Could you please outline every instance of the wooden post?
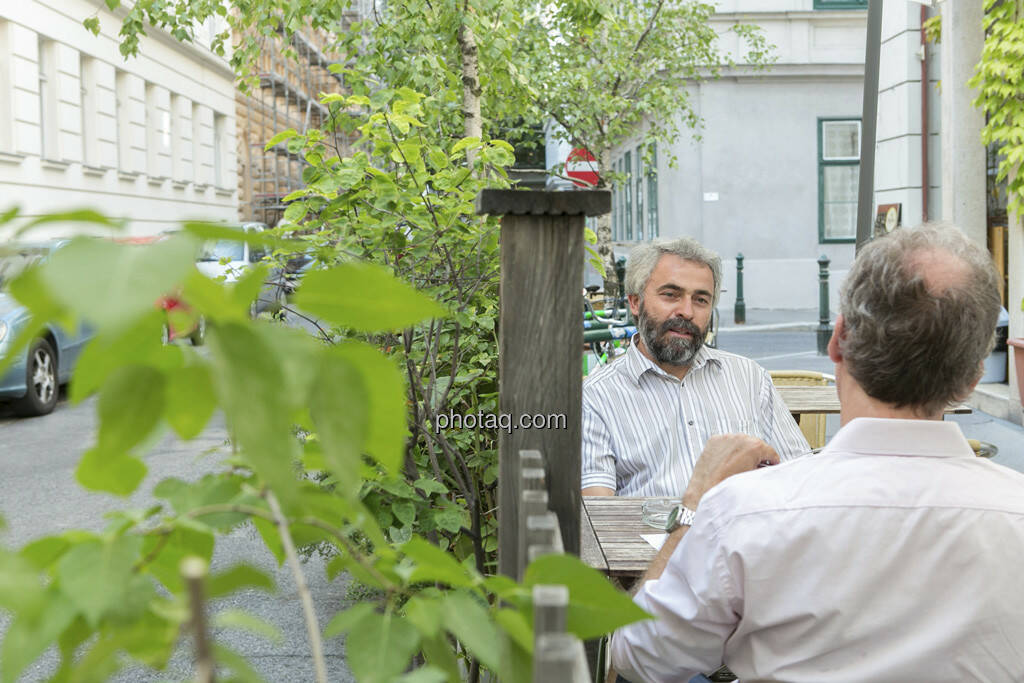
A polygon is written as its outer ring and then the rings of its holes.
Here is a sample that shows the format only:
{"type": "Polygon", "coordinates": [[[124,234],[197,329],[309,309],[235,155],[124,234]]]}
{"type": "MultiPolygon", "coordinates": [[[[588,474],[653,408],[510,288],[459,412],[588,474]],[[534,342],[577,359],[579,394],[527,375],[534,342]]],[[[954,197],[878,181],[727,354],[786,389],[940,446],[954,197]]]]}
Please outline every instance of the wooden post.
{"type": "Polygon", "coordinates": [[[547,482],[551,509],[558,514],[565,551],[579,555],[582,370],[584,217],[609,213],[612,201],[608,190],[551,192],[539,191],[483,190],[476,199],[477,213],[503,216],[500,235],[501,253],[499,366],[499,411],[511,419],[512,429],[499,431],[499,572],[514,577],[520,564],[517,530],[520,480],[518,454],[523,449],[541,450],[547,460],[547,482]],[[520,419],[532,420],[535,415],[550,423],[543,429],[520,427],[520,419]]]}

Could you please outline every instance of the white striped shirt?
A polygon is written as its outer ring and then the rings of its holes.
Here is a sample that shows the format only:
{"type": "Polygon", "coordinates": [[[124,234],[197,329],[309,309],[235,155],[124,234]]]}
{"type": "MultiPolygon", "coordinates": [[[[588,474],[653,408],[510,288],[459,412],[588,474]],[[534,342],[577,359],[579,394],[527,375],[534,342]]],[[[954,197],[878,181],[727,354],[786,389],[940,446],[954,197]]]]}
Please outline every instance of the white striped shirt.
{"type": "Polygon", "coordinates": [[[710,435],[733,432],[748,432],[766,441],[785,460],[810,452],[808,443],[774,387],[768,372],[749,359],[705,346],[700,349],[683,381],[671,376],[640,352],[636,337],[625,355],[589,375],[583,383],[582,435],[582,487],[599,486],[615,489],[617,495],[681,497],[698,459],[710,435]]]}

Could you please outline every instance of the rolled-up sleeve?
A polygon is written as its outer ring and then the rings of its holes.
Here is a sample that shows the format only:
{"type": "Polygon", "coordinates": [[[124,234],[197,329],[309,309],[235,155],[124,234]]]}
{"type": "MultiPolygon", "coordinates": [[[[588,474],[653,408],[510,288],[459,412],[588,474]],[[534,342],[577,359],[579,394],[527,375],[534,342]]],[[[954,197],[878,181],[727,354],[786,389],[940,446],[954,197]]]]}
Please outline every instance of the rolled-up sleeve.
{"type": "Polygon", "coordinates": [[[604,419],[595,409],[584,392],[582,408],[582,445],[581,454],[582,464],[581,487],[599,486],[617,490],[616,461],[612,447],[611,433],[604,419]]]}
{"type": "Polygon", "coordinates": [[[807,454],[811,449],[798,424],[789,411],[766,370],[763,374],[760,394],[761,408],[767,437],[766,442],[774,448],[779,455],[781,460],[789,460],[807,454]]]}
{"type": "Polygon", "coordinates": [[[685,681],[696,674],[713,671],[722,665],[725,643],[737,626],[742,607],[741,591],[729,575],[725,553],[709,515],[699,509],[696,523],[678,545],[661,577],[645,583],[633,600],[655,618],[628,625],[616,631],[611,640],[611,663],[621,675],[634,683],[647,682],[656,683],[685,681]]]}

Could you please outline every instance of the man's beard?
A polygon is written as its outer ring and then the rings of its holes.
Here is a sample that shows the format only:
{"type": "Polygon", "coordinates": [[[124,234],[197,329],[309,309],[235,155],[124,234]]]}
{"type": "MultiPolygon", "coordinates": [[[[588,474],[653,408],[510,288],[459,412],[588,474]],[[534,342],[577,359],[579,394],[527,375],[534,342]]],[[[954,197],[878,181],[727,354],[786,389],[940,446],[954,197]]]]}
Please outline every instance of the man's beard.
{"type": "Polygon", "coordinates": [[[681,317],[671,318],[661,321],[657,320],[650,316],[641,301],[638,318],[638,329],[646,347],[658,363],[679,366],[689,366],[704,343],[706,329],[702,330],[694,323],[681,317]],[[690,339],[668,334],[671,331],[685,332],[692,335],[690,339]]]}

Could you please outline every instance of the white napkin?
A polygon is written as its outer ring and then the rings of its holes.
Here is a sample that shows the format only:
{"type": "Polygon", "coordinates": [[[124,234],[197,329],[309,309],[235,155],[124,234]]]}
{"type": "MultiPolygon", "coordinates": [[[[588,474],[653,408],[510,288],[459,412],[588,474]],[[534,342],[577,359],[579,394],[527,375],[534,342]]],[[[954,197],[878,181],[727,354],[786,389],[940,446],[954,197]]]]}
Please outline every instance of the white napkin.
{"type": "Polygon", "coordinates": [[[669,534],[662,532],[663,533],[641,534],[641,537],[649,544],[657,550],[660,550],[669,534]]]}

